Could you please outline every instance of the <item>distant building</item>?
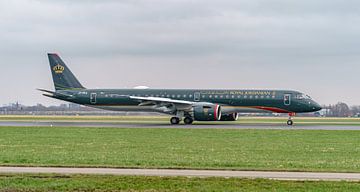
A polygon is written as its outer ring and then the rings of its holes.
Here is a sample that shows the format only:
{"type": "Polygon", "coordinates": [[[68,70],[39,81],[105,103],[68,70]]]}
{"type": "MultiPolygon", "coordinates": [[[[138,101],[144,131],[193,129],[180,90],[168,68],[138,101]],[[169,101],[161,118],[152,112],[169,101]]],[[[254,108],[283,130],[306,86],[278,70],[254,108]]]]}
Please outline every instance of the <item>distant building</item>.
{"type": "Polygon", "coordinates": [[[68,110],[80,110],[81,109],[81,105],[73,103],[70,103],[68,108],[70,109],[68,110]]]}

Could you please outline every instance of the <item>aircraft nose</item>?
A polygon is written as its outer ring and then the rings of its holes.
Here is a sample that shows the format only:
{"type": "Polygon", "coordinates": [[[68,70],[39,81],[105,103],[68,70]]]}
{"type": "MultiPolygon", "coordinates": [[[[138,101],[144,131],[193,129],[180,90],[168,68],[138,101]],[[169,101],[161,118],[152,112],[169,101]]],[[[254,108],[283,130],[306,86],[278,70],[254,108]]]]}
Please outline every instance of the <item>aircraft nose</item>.
{"type": "Polygon", "coordinates": [[[322,110],[322,108],[317,102],[313,101],[313,106],[312,107],[314,111],[318,111],[322,110]]]}

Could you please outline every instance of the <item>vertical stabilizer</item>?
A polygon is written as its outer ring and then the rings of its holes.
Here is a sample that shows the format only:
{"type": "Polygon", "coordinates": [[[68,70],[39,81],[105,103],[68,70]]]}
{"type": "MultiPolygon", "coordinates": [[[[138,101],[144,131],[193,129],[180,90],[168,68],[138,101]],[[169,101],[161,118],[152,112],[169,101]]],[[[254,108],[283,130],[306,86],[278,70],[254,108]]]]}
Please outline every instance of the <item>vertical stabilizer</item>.
{"type": "Polygon", "coordinates": [[[71,71],[61,59],[58,55],[53,53],[49,53],[48,56],[54,84],[55,88],[55,90],[59,90],[78,89],[85,89],[77,79],[71,71]]]}

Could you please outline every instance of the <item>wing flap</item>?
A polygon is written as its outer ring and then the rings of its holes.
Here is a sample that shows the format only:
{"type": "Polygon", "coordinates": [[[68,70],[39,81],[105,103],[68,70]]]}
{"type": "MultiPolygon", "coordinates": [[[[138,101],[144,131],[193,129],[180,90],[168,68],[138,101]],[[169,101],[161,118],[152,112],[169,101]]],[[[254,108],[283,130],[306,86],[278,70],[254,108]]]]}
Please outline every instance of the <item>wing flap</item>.
{"type": "Polygon", "coordinates": [[[133,96],[129,96],[130,99],[138,100],[141,101],[140,105],[148,105],[153,103],[155,104],[162,103],[177,104],[188,105],[192,105],[195,103],[193,102],[181,100],[176,100],[167,98],[157,97],[145,97],[133,96]]]}

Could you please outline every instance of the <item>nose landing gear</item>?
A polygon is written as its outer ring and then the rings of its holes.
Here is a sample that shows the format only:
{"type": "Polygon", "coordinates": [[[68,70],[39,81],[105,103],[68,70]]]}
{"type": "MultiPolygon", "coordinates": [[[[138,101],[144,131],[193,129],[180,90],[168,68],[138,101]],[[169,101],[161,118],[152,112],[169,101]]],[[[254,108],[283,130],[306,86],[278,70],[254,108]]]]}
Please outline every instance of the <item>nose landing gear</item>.
{"type": "Polygon", "coordinates": [[[294,123],[292,119],[292,117],[296,115],[295,113],[289,113],[289,117],[287,123],[288,126],[292,126],[294,123]]]}
{"type": "Polygon", "coordinates": [[[287,125],[292,126],[293,124],[293,120],[289,119],[287,122],[287,125]]]}

